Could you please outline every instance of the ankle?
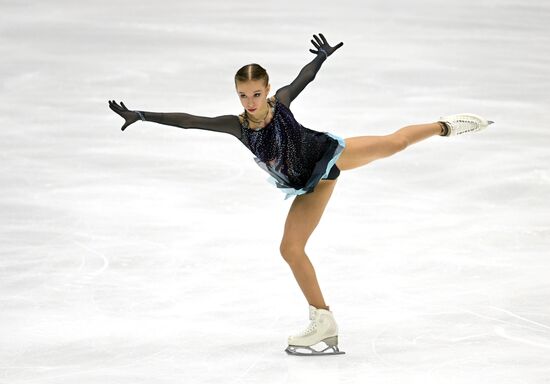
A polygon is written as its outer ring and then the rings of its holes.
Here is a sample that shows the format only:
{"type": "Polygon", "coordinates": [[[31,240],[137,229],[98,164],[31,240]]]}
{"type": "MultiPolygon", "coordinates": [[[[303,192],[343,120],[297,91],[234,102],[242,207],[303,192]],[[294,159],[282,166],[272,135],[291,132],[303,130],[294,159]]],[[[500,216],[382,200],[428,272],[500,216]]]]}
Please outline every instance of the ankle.
{"type": "Polygon", "coordinates": [[[438,122],[441,127],[441,133],[438,135],[443,136],[447,136],[449,131],[449,129],[446,123],[442,122],[438,122]]]}
{"type": "Polygon", "coordinates": [[[330,307],[328,306],[317,306],[313,305],[314,307],[318,309],[322,309],[330,311],[330,307]]]}

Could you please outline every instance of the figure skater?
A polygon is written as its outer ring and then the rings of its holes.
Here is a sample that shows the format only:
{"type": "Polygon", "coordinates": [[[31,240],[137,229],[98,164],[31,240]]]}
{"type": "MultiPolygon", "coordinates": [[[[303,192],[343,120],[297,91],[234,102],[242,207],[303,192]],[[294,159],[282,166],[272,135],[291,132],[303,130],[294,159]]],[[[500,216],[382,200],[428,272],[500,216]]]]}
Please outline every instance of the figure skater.
{"type": "Polygon", "coordinates": [[[418,142],[434,136],[451,136],[478,131],[485,128],[492,122],[473,114],[462,114],[443,117],[434,122],[406,126],[388,135],[376,136],[357,136],[344,139],[328,132],[321,132],[306,128],[296,121],[289,105],[315,77],[323,62],[342,46],[343,42],[331,47],[321,32],[310,41],[316,49],[309,49],[316,57],[303,67],[294,81],[276,91],[274,96],[268,97],[270,90],[269,78],[265,69],[257,64],[248,64],[239,69],[235,76],[235,88],[244,110],[242,114],[205,117],[175,112],[165,113],[130,110],[121,102],[109,101],[110,108],[125,119],[122,130],[139,120],[152,122],[184,128],[194,128],[232,134],[255,155],[254,160],[269,176],[268,181],[285,193],[285,199],[294,196],[285,224],[279,251],[289,266],[308,303],[310,323],[305,330],[288,338],[287,353],[297,355],[343,354],[338,348],[338,328],[331,310],[325,302],[312,264],[305,251],[306,243],[319,222],[334,189],[340,172],[358,168],[379,159],[391,156],[418,142]],[[321,345],[324,349],[311,348],[317,344],[321,345]]]}

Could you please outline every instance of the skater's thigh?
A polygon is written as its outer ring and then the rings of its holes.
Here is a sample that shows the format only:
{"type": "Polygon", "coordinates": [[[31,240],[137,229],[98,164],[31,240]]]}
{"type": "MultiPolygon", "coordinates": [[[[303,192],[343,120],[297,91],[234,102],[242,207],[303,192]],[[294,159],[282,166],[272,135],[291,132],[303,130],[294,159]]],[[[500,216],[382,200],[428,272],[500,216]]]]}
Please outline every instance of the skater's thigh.
{"type": "Polygon", "coordinates": [[[293,201],[289,210],[285,224],[283,237],[281,243],[281,250],[282,252],[297,248],[301,249],[305,248],[305,245],[311,234],[319,223],[326,206],[331,196],[338,179],[334,180],[320,180],[312,193],[296,196],[293,201]]]}
{"type": "Polygon", "coordinates": [[[342,171],[360,167],[378,159],[390,156],[402,150],[407,146],[406,141],[402,136],[393,134],[378,136],[359,136],[347,138],[345,140],[346,145],[344,149],[336,163],[337,167],[342,171]]]}

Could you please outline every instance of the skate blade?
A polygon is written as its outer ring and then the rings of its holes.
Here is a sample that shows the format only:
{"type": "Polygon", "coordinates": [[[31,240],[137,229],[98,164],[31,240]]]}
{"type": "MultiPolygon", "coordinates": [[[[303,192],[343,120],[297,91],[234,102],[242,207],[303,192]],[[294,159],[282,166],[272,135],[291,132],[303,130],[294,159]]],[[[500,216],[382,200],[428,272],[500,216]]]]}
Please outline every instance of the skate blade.
{"type": "Polygon", "coordinates": [[[320,351],[314,349],[308,346],[295,346],[289,345],[285,350],[286,353],[290,355],[303,356],[317,356],[332,355],[336,355],[345,354],[345,352],[339,350],[337,346],[328,346],[320,351]],[[299,349],[304,349],[310,352],[300,352],[299,349]]]}

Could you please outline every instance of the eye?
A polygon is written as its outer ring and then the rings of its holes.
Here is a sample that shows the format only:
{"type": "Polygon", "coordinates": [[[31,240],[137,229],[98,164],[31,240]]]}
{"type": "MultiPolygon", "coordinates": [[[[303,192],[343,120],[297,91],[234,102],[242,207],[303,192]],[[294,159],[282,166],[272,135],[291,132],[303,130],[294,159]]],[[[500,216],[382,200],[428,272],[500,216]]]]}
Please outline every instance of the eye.
{"type": "Polygon", "coordinates": [[[242,93],[241,98],[245,98],[247,96],[243,94],[242,93]]]}
{"type": "Polygon", "coordinates": [[[253,96],[258,97],[262,94],[261,93],[257,93],[253,96]]]}

